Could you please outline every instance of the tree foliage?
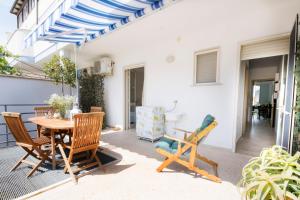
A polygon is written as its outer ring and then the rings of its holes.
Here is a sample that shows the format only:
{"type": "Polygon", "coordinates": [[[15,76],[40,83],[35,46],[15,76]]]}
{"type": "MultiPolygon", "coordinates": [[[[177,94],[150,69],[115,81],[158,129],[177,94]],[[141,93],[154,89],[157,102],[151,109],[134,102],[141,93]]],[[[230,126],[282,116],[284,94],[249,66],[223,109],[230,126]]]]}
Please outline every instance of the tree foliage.
{"type": "Polygon", "coordinates": [[[62,84],[62,88],[65,83],[71,87],[75,87],[76,85],[76,70],[75,63],[70,60],[69,58],[63,57],[56,55],[54,55],[49,62],[44,65],[43,67],[43,71],[47,77],[51,79],[57,84],[62,84]]]}
{"type": "Polygon", "coordinates": [[[17,57],[13,55],[8,51],[7,51],[5,47],[0,45],[0,74],[9,75],[16,75],[20,76],[22,75],[21,71],[17,68],[9,66],[9,64],[7,60],[7,58],[13,57],[17,57]]]}

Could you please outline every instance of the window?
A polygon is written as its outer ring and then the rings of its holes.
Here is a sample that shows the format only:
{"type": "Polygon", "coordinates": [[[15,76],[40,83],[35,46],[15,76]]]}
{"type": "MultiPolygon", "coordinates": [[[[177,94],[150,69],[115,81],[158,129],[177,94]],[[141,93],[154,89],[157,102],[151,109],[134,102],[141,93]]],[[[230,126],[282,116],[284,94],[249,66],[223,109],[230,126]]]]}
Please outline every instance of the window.
{"type": "Polygon", "coordinates": [[[195,60],[194,81],[194,85],[209,84],[214,84],[219,82],[218,77],[218,70],[219,72],[218,65],[219,49],[209,49],[211,50],[200,51],[195,53],[195,60]]]}
{"type": "Polygon", "coordinates": [[[25,20],[26,20],[28,16],[34,8],[35,6],[35,0],[26,0],[23,2],[23,6],[20,10],[18,14],[17,20],[18,22],[18,28],[20,28],[20,27],[25,20]]]}

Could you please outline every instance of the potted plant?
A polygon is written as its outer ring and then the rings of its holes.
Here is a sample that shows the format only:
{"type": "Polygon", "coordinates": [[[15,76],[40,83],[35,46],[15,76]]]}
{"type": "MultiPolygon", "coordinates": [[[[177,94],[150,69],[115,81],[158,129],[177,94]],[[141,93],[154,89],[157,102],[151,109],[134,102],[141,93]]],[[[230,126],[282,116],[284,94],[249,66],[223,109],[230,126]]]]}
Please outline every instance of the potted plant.
{"type": "Polygon", "coordinates": [[[71,107],[75,99],[73,96],[60,96],[56,94],[52,94],[49,99],[49,100],[45,102],[47,103],[53,107],[56,111],[57,112],[59,113],[60,117],[60,118],[64,119],[66,117],[66,113],[71,107]]]}
{"type": "Polygon", "coordinates": [[[249,162],[243,169],[242,174],[242,179],[239,184],[243,191],[242,194],[243,199],[250,200],[267,200],[271,199],[278,200],[287,200],[285,199],[294,200],[300,200],[300,163],[299,165],[300,157],[300,152],[297,152],[293,157],[279,146],[273,146],[273,147],[265,149],[261,152],[260,156],[252,159],[249,162]]]}

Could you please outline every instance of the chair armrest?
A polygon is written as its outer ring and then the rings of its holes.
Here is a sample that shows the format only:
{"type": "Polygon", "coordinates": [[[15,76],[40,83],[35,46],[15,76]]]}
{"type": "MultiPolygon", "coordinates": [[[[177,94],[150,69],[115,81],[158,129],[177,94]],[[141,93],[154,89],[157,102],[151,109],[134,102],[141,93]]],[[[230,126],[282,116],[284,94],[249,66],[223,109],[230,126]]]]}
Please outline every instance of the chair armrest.
{"type": "Polygon", "coordinates": [[[174,140],[180,143],[190,144],[194,144],[193,143],[186,141],[173,137],[166,135],[162,136],[164,137],[172,140],[174,140]]]}
{"type": "Polygon", "coordinates": [[[186,133],[194,133],[192,131],[188,131],[183,129],[175,128],[173,129],[179,131],[186,133]]]}

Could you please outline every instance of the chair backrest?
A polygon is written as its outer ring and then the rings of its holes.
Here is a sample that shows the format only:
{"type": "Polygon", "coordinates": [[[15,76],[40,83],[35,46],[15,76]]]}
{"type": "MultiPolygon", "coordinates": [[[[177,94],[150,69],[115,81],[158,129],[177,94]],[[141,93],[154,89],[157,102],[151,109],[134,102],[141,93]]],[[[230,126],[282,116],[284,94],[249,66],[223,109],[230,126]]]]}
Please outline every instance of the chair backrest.
{"type": "Polygon", "coordinates": [[[48,114],[50,112],[48,111],[53,112],[53,107],[49,106],[42,106],[40,107],[34,107],[35,115],[38,116],[44,116],[48,114]]]}
{"type": "Polygon", "coordinates": [[[92,106],[91,105],[90,112],[102,112],[102,107],[92,106]]]}
{"type": "Polygon", "coordinates": [[[192,135],[191,135],[186,139],[189,141],[195,142],[195,143],[199,144],[200,140],[204,137],[208,135],[211,130],[217,125],[217,122],[216,122],[214,117],[213,116],[208,114],[204,119],[201,125],[201,127],[197,128],[192,135]]]}
{"type": "Polygon", "coordinates": [[[100,135],[102,127],[104,112],[95,112],[93,113],[82,113],[74,115],[74,125],[72,143],[71,148],[74,149],[84,148],[90,146],[99,145],[100,135]]]}
{"type": "Polygon", "coordinates": [[[33,144],[32,138],[30,136],[27,131],[25,127],[20,113],[10,112],[2,112],[2,116],[3,116],[6,122],[6,123],[10,130],[16,140],[16,142],[18,145],[25,146],[32,146],[33,144]]]}

